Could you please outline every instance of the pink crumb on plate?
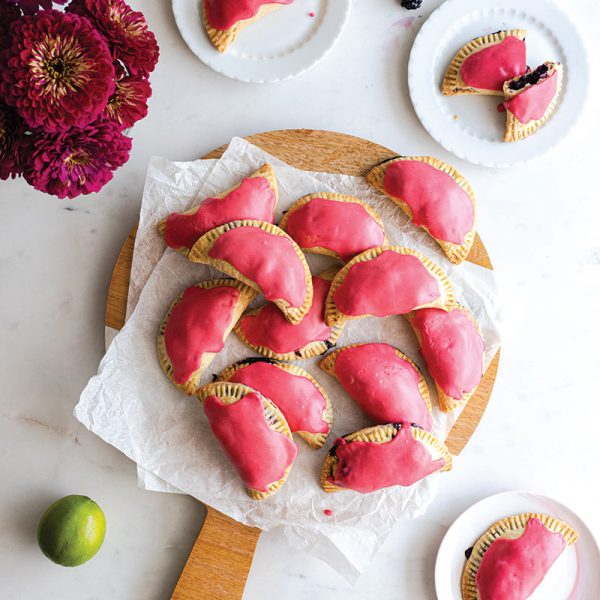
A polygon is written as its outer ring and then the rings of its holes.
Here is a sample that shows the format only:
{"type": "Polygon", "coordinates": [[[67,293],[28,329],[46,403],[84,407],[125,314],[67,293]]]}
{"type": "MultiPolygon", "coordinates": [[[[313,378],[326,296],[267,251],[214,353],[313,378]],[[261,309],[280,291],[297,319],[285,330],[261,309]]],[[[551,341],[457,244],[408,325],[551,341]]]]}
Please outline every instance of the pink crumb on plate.
{"type": "Polygon", "coordinates": [[[315,12],[312,11],[308,13],[308,16],[311,17],[315,17],[315,12]]]}
{"type": "Polygon", "coordinates": [[[330,509],[325,509],[324,511],[323,509],[323,514],[327,516],[331,516],[333,515],[333,511],[330,509]]]}

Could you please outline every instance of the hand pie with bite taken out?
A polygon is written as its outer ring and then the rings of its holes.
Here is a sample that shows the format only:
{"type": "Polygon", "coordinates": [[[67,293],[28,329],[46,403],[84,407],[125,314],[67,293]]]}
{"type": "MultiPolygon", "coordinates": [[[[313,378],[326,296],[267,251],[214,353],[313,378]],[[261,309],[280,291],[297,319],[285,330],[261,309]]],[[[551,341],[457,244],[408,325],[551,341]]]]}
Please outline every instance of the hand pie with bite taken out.
{"type": "Polygon", "coordinates": [[[283,414],[292,432],[296,433],[313,448],[319,448],[323,446],[331,428],[333,419],[333,409],[327,394],[320,384],[305,370],[297,366],[264,358],[253,358],[241,361],[223,370],[216,378],[220,381],[244,384],[259,392],[274,403],[283,414]]]}
{"type": "Polygon", "coordinates": [[[274,494],[283,484],[287,478],[297,454],[297,447],[293,441],[290,429],[283,415],[273,402],[251,388],[242,384],[222,383],[212,383],[201,388],[198,394],[211,429],[226,455],[245,485],[249,496],[256,500],[262,500],[274,494]]]}
{"type": "Polygon", "coordinates": [[[451,470],[452,459],[447,447],[430,433],[407,423],[381,425],[361,430],[337,439],[325,459],[321,475],[321,486],[325,492],[334,492],[346,489],[367,493],[393,486],[409,486],[435,472],[451,470]]]}
{"type": "Polygon", "coordinates": [[[374,167],[366,176],[367,181],[379,191],[385,194],[401,207],[414,224],[424,229],[437,241],[452,263],[459,264],[468,256],[474,242],[477,210],[474,192],[468,181],[450,165],[435,158],[426,156],[408,156],[394,158],[374,167]]]}
{"type": "Polygon", "coordinates": [[[462,600],[525,600],[530,597],[543,580],[553,564],[566,548],[576,542],[578,535],[570,526],[550,515],[533,513],[524,513],[505,518],[493,524],[479,539],[471,550],[463,572],[462,583],[462,600]]]}
{"type": "Polygon", "coordinates": [[[160,327],[158,338],[158,353],[161,366],[171,381],[183,391],[191,395],[197,392],[201,375],[224,346],[225,340],[242,313],[257,294],[254,290],[234,279],[216,279],[201,282],[186,289],[172,304],[160,327]]]}
{"type": "Polygon", "coordinates": [[[298,324],[310,310],[313,297],[313,289],[310,271],[303,253],[294,241],[281,229],[269,223],[250,220],[242,220],[229,223],[211,230],[202,236],[194,245],[187,256],[190,261],[210,265],[241,281],[264,295],[266,299],[275,303],[291,323],[298,324]]]}

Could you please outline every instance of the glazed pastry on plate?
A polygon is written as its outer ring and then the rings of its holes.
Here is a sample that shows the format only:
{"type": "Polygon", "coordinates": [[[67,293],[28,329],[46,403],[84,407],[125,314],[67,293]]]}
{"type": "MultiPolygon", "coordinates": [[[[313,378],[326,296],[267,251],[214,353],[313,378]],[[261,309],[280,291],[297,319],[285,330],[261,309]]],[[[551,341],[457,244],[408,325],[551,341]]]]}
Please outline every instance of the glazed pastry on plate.
{"type": "Polygon", "coordinates": [[[435,158],[426,156],[402,156],[387,161],[373,168],[366,176],[368,182],[397,203],[414,223],[429,233],[438,243],[454,265],[461,263],[469,254],[475,237],[476,207],[475,195],[468,181],[450,165],[435,158]]]}
{"type": "Polygon", "coordinates": [[[191,261],[210,265],[239,280],[263,294],[266,299],[275,303],[291,323],[298,323],[309,312],[312,303],[313,291],[310,271],[304,255],[298,246],[284,231],[272,224],[260,221],[248,220],[241,220],[225,224],[206,233],[195,243],[187,257],[191,261]]]}
{"type": "Polygon", "coordinates": [[[279,226],[288,233],[305,252],[332,256],[345,262],[354,256],[370,248],[385,245],[385,235],[383,222],[377,213],[369,206],[357,198],[335,193],[314,193],[301,198],[293,204],[280,221],[279,226]]]}
{"type": "Polygon", "coordinates": [[[266,163],[253,173],[228,190],[214,197],[203,200],[200,205],[194,207],[184,213],[173,213],[159,223],[158,230],[169,247],[176,249],[186,255],[198,239],[210,230],[235,220],[250,219],[273,223],[275,210],[278,198],[278,189],[275,174],[271,165],[266,163]]]}
{"type": "Polygon", "coordinates": [[[211,429],[231,463],[238,473],[247,489],[249,496],[256,500],[262,500],[274,494],[286,480],[297,454],[297,447],[293,441],[291,432],[283,415],[273,402],[251,388],[242,384],[222,383],[212,383],[201,388],[198,394],[211,429]]]}
{"type": "Polygon", "coordinates": [[[224,345],[225,340],[243,312],[256,295],[255,291],[242,283],[233,279],[215,279],[201,282],[186,289],[172,304],[160,327],[158,338],[158,353],[161,366],[169,378],[176,386],[190,395],[197,392],[201,375],[224,345]]]}
{"type": "Polygon", "coordinates": [[[557,99],[560,93],[562,85],[562,64],[553,62],[546,62],[535,69],[529,71],[524,75],[505,82],[504,88],[506,115],[506,123],[504,141],[511,142],[520,140],[531,135],[550,118],[557,104],[557,99]]]}
{"type": "Polygon", "coordinates": [[[308,372],[297,366],[275,361],[265,358],[254,358],[241,361],[227,368],[217,376],[217,380],[247,385],[272,401],[282,412],[292,432],[296,433],[312,447],[319,448],[323,446],[331,428],[333,419],[333,409],[326,392],[308,372]]]}
{"type": "Polygon", "coordinates": [[[526,30],[514,29],[484,35],[470,41],[461,48],[452,60],[444,76],[442,84],[442,94],[447,95],[470,94],[503,95],[503,84],[507,80],[520,75],[526,71],[526,47],[525,42],[526,30]]]}
{"type": "Polygon", "coordinates": [[[428,258],[414,250],[398,246],[385,246],[368,250],[358,255],[341,269],[332,282],[326,301],[326,321],[328,325],[342,325],[348,320],[371,316],[382,317],[392,315],[405,314],[422,307],[437,307],[448,311],[454,304],[454,293],[452,285],[445,272],[428,258]]]}
{"type": "Polygon", "coordinates": [[[299,324],[291,324],[274,304],[270,303],[245,313],[235,327],[234,332],[244,343],[257,352],[269,358],[289,361],[321,355],[335,344],[342,330],[341,326],[328,326],[325,322],[325,302],[332,280],[339,269],[333,268],[312,277],[313,293],[312,304],[309,311],[299,324]]]}
{"type": "Polygon", "coordinates": [[[428,431],[432,427],[430,398],[427,385],[417,366],[405,355],[397,349],[385,343],[367,343],[350,345],[333,351],[319,362],[320,368],[337,379],[342,386],[368,416],[376,423],[382,424],[403,422],[414,423],[428,431]]]}
{"type": "Polygon", "coordinates": [[[462,581],[462,600],[525,600],[530,597],[543,580],[550,568],[566,547],[573,544],[577,539],[577,533],[567,524],[549,515],[530,513],[524,513],[503,519],[495,523],[481,536],[472,549],[464,569],[462,581]]]}
{"type": "Polygon", "coordinates": [[[326,493],[348,489],[363,493],[368,493],[384,488],[398,485],[409,486],[435,472],[451,470],[452,459],[447,447],[430,433],[406,423],[381,425],[361,430],[337,439],[325,459],[321,475],[321,486],[326,493]]]}
{"type": "Polygon", "coordinates": [[[421,352],[429,372],[435,383],[438,394],[439,407],[442,412],[451,412],[468,401],[478,386],[483,375],[485,346],[478,323],[473,315],[465,307],[459,306],[448,312],[430,308],[415,311],[407,316],[419,341],[421,352]]]}
{"type": "Polygon", "coordinates": [[[202,0],[203,20],[209,39],[219,52],[225,52],[242,30],[271,12],[284,5],[291,4],[294,0],[202,0]]]}

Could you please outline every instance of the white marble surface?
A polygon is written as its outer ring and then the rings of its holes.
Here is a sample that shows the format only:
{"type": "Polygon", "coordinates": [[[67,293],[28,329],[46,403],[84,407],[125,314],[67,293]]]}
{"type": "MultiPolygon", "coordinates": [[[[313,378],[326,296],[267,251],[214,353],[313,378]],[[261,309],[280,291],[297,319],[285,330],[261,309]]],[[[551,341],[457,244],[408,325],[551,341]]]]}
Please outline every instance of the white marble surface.
{"type": "MultiPolygon", "coordinates": [[[[103,354],[103,317],[107,287],[119,246],[136,218],[146,165],[153,153],[184,161],[200,155],[236,135],[293,127],[325,128],[359,135],[406,153],[431,153],[454,163],[474,184],[480,202],[480,232],[493,258],[506,303],[506,330],[498,382],[484,420],[452,473],[445,477],[430,513],[416,522],[400,524],[354,589],[320,562],[287,548],[274,534],[261,537],[244,599],[275,597],[289,600],[363,597],[433,599],[433,565],[438,544],[450,523],[469,505],[490,493],[517,488],[535,489],[569,504],[600,535],[598,460],[598,405],[596,377],[600,371],[600,208],[596,183],[599,128],[596,82],[584,121],[555,152],[535,163],[503,172],[479,168],[453,159],[429,138],[412,111],[406,88],[406,61],[419,21],[409,28],[393,24],[408,16],[397,0],[355,0],[347,31],[328,59],[308,74],[288,82],[265,87],[231,82],[211,72],[196,60],[178,36],[168,2],[136,1],[131,4],[145,12],[160,42],[162,58],[154,77],[150,116],[136,127],[132,159],[99,195],[67,202],[40,195],[20,181],[0,182],[1,379],[0,410],[0,597],[8,599],[167,599],[203,520],[203,509],[190,498],[139,491],[133,463],[81,427],[72,416],[72,407],[103,354]],[[44,558],[34,542],[38,515],[51,500],[69,493],[85,493],[96,499],[106,511],[109,532],[103,549],[93,561],[74,570],[57,567],[44,558]]],[[[595,0],[562,1],[579,24],[595,62],[599,56],[600,4],[595,0]]],[[[441,0],[426,0],[418,15],[427,16],[441,0]]]]}

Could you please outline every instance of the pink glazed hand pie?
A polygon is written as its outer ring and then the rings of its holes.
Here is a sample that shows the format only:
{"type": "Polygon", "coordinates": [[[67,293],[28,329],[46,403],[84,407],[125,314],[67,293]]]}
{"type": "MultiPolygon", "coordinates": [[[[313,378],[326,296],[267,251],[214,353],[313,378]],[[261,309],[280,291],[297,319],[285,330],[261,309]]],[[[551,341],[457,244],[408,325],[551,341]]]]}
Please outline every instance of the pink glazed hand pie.
{"type": "Polygon", "coordinates": [[[332,193],[315,193],[304,197],[295,202],[282,218],[279,227],[286,231],[298,244],[301,249],[307,252],[332,256],[345,262],[365,250],[385,244],[385,234],[382,220],[372,208],[355,197],[332,193]]]}
{"type": "Polygon", "coordinates": [[[271,12],[284,5],[291,4],[294,0],[202,0],[203,14],[204,23],[209,39],[219,52],[225,52],[242,30],[271,12]]]}
{"type": "Polygon", "coordinates": [[[421,352],[428,370],[436,385],[440,410],[444,412],[451,412],[468,401],[479,384],[483,375],[485,346],[477,321],[466,308],[459,306],[448,312],[436,309],[426,309],[418,310],[407,316],[421,345],[421,352]]]}
{"type": "Polygon", "coordinates": [[[256,295],[255,291],[238,281],[231,279],[216,279],[202,282],[186,289],[172,304],[159,330],[158,343],[158,353],[161,366],[171,381],[180,389],[191,395],[197,392],[201,375],[224,345],[225,340],[244,310],[256,295]]]}
{"type": "Polygon", "coordinates": [[[526,53],[525,38],[527,31],[517,29],[501,31],[476,38],[462,47],[452,60],[445,74],[442,84],[442,94],[447,95],[470,94],[503,95],[503,84],[507,80],[522,74],[526,71],[526,53]]]}
{"type": "Polygon", "coordinates": [[[435,472],[451,470],[452,459],[447,447],[430,433],[406,423],[381,425],[361,430],[337,439],[325,459],[321,475],[321,486],[326,493],[348,489],[363,493],[368,493],[396,485],[409,486],[435,472]]]}
{"type": "Polygon", "coordinates": [[[243,384],[259,392],[274,403],[283,414],[292,432],[296,433],[313,448],[319,448],[323,446],[331,428],[333,420],[333,411],[331,403],[325,391],[309,373],[300,367],[263,358],[254,358],[241,361],[227,368],[216,377],[220,381],[243,384]]]}
{"type": "Polygon", "coordinates": [[[431,408],[428,387],[422,375],[414,363],[404,354],[392,346],[383,343],[352,344],[334,351],[321,360],[319,366],[327,373],[338,379],[341,385],[373,421],[380,424],[405,422],[414,423],[427,430],[432,429],[431,408]]]}
{"type": "Polygon", "coordinates": [[[454,304],[454,291],[450,281],[442,269],[428,258],[416,251],[398,246],[387,246],[368,250],[355,257],[341,269],[332,282],[326,302],[326,321],[328,325],[343,325],[347,320],[373,316],[381,317],[404,314],[423,307],[435,307],[449,310],[454,304]]]}
{"type": "Polygon", "coordinates": [[[369,172],[366,177],[369,183],[397,203],[414,223],[425,230],[437,241],[453,264],[460,264],[469,254],[475,238],[476,202],[474,193],[468,181],[450,165],[432,157],[424,156],[410,156],[395,158],[378,165],[369,172]]]}
{"type": "Polygon", "coordinates": [[[257,352],[270,358],[288,361],[318,356],[334,345],[342,331],[342,327],[338,326],[329,327],[325,322],[325,302],[332,280],[339,269],[333,268],[312,277],[313,297],[311,308],[299,324],[291,324],[274,304],[270,303],[248,312],[241,318],[233,330],[244,343],[257,352]]]}
{"type": "Polygon", "coordinates": [[[173,213],[158,225],[159,232],[165,239],[166,244],[186,255],[200,237],[210,230],[235,220],[250,219],[273,223],[278,196],[278,188],[274,172],[270,164],[264,164],[261,168],[241,181],[235,186],[213,198],[207,198],[199,205],[183,213],[173,213]]]}
{"type": "Polygon", "coordinates": [[[557,99],[561,90],[563,69],[560,63],[547,62],[532,71],[504,83],[506,118],[504,141],[511,142],[520,140],[531,135],[549,119],[557,104],[557,99]]]}
{"type": "Polygon", "coordinates": [[[569,525],[549,515],[529,513],[525,513],[509,517],[497,522],[488,529],[476,543],[471,552],[464,569],[462,581],[462,600],[525,600],[531,596],[542,581],[553,564],[566,547],[576,542],[578,535],[569,525]]]}
{"type": "Polygon", "coordinates": [[[189,252],[188,259],[193,262],[208,264],[241,281],[264,295],[266,299],[275,303],[291,323],[299,323],[308,312],[312,304],[313,292],[310,270],[302,252],[295,242],[281,229],[269,223],[249,220],[242,220],[229,223],[214,229],[203,235],[189,252]]]}
{"type": "Polygon", "coordinates": [[[286,480],[297,454],[297,447],[293,441],[289,427],[283,415],[273,402],[254,390],[242,384],[220,383],[213,383],[201,388],[198,394],[212,431],[246,487],[250,497],[256,500],[262,500],[274,494],[286,480]]]}

